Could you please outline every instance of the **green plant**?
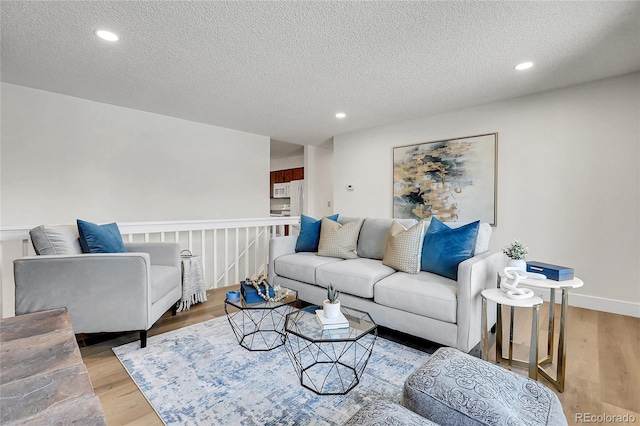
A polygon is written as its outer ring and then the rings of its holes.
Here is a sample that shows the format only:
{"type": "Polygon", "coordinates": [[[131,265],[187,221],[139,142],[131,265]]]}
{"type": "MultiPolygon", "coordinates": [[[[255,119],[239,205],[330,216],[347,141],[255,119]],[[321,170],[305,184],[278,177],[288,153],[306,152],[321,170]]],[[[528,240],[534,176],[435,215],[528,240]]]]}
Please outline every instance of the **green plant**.
{"type": "Polygon", "coordinates": [[[327,288],[327,298],[329,302],[333,304],[336,303],[340,293],[338,290],[336,290],[334,286],[330,283],[327,288]]]}
{"type": "Polygon", "coordinates": [[[503,253],[511,259],[516,260],[521,260],[525,259],[525,258],[528,253],[528,248],[523,243],[516,239],[514,242],[507,246],[503,249],[503,253]]]}

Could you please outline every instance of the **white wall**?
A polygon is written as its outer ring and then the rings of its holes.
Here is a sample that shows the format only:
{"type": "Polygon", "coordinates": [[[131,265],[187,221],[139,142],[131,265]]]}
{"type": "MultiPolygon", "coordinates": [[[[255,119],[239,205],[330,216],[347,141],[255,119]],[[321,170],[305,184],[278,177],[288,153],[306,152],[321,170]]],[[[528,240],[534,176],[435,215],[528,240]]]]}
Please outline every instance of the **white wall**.
{"type": "Polygon", "coordinates": [[[332,167],[333,157],[333,153],[332,144],[320,146],[305,145],[305,180],[306,184],[305,193],[305,213],[316,218],[333,214],[333,171],[332,167]]]}
{"type": "Polygon", "coordinates": [[[573,305],[636,316],[640,316],[640,73],[624,76],[386,126],[364,130],[334,137],[334,195],[336,212],[345,215],[392,217],[392,150],[396,146],[489,133],[498,132],[498,216],[491,243],[491,249],[498,250],[517,237],[530,247],[529,259],[574,267],[576,275],[584,280],[586,286],[573,292],[569,301],[573,305]],[[354,185],[354,192],[346,192],[346,184],[354,185]]]}
{"type": "MultiPolygon", "coordinates": [[[[1,226],[73,223],[79,218],[94,222],[123,222],[267,217],[269,213],[269,137],[218,127],[8,84],[2,82],[1,93],[1,226]]],[[[1,316],[12,315],[14,299],[11,258],[20,257],[21,249],[19,245],[3,251],[1,316]]]]}
{"type": "Polygon", "coordinates": [[[35,225],[43,223],[74,223],[77,217],[95,222],[209,219],[240,217],[263,217],[269,215],[269,137],[228,129],[9,84],[2,83],[2,163],[2,225],[35,225]]]}

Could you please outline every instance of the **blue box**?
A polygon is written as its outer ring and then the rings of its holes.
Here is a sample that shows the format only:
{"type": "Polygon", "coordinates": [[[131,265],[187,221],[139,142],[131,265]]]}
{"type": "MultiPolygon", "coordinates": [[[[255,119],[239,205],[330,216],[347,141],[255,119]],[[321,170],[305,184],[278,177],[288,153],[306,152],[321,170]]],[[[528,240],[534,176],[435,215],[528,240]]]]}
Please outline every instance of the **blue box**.
{"type": "MultiPolygon", "coordinates": [[[[245,281],[241,281],[241,292],[242,296],[245,300],[246,303],[254,303],[263,302],[266,300],[259,296],[257,290],[253,286],[248,284],[247,285],[245,281]]],[[[274,297],[274,290],[272,286],[269,286],[269,297],[274,297]]],[[[265,286],[262,283],[259,287],[264,295],[265,290],[265,286]]]]}
{"type": "Polygon", "coordinates": [[[574,272],[573,268],[572,268],[535,261],[530,261],[532,262],[527,262],[526,271],[529,272],[539,273],[545,275],[549,279],[557,281],[573,280],[574,276],[574,272]]]}

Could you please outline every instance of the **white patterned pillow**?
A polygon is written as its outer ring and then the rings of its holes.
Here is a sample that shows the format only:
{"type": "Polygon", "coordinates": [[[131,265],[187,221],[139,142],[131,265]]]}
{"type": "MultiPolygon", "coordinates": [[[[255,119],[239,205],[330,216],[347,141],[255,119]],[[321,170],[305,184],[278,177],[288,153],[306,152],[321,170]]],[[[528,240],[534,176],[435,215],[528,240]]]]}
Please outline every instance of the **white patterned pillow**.
{"type": "Polygon", "coordinates": [[[418,274],[420,270],[423,238],[423,220],[407,229],[401,224],[394,220],[389,230],[385,252],[382,263],[396,270],[412,274],[418,274]]]}
{"type": "Polygon", "coordinates": [[[317,255],[322,256],[346,259],[355,259],[358,257],[356,248],[361,227],[363,223],[363,219],[361,218],[343,225],[323,217],[321,227],[318,251],[317,255]]]}

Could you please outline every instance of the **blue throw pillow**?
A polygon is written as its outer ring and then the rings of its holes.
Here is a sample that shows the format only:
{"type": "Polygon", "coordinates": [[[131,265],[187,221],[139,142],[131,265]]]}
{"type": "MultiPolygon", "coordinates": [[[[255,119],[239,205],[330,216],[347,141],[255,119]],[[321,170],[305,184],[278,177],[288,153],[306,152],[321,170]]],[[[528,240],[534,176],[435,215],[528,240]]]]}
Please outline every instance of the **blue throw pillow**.
{"type": "Polygon", "coordinates": [[[80,244],[84,253],[122,253],[126,251],[119,229],[116,223],[112,223],[103,225],[99,225],[78,219],[77,222],[80,244]]]}
{"type": "Polygon", "coordinates": [[[458,267],[459,263],[472,257],[474,254],[480,221],[473,222],[458,228],[450,228],[435,217],[433,217],[424,239],[422,251],[421,270],[434,273],[442,276],[457,280],[458,267]]]}
{"type": "MultiPolygon", "coordinates": [[[[319,243],[321,224],[322,220],[317,220],[311,217],[305,215],[301,215],[301,224],[300,233],[297,240],[295,251],[298,252],[317,252],[319,243]]],[[[326,218],[334,221],[338,221],[338,213],[328,217],[326,218]]]]}

